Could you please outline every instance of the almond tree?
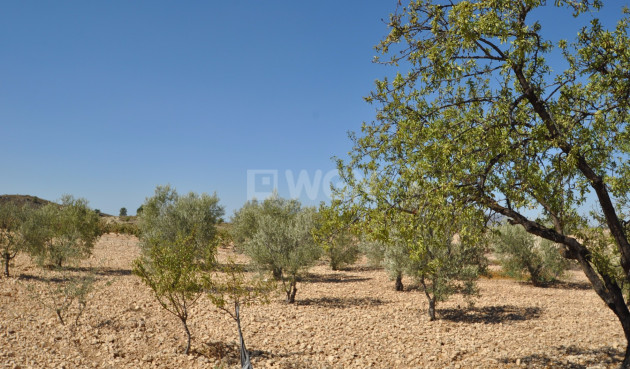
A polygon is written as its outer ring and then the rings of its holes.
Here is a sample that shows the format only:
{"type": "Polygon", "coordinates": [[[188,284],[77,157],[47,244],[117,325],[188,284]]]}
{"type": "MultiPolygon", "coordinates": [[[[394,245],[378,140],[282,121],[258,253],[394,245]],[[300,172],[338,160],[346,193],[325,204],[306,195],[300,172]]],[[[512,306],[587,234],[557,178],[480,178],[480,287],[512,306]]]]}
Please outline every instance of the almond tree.
{"type": "MultiPolygon", "coordinates": [[[[406,190],[411,183],[429,189],[431,197],[475,205],[500,214],[531,233],[561,245],[563,256],[577,261],[598,295],[618,318],[626,337],[630,342],[630,311],[622,287],[630,284],[630,245],[623,215],[628,213],[627,201],[630,193],[630,76],[630,44],[628,11],[623,11],[615,27],[608,30],[596,16],[603,2],[598,0],[455,1],[419,0],[400,7],[389,19],[389,33],[376,48],[386,58],[378,60],[401,70],[394,78],[377,81],[375,90],[366,100],[379,106],[376,121],[363,126],[361,135],[354,136],[355,147],[348,162],[340,164],[347,186],[362,196],[360,181],[352,176],[353,169],[374,182],[370,198],[381,200],[379,206],[408,211],[403,204],[410,197],[406,190]],[[557,33],[550,34],[535,18],[536,13],[571,12],[579,21],[585,16],[592,21],[572,33],[567,25],[563,39],[554,43],[557,33]],[[595,240],[582,232],[596,218],[580,210],[591,195],[616,252],[604,252],[595,240]],[[563,61],[552,68],[547,58],[563,61]],[[532,207],[540,216],[530,216],[532,207]]],[[[621,367],[630,368],[630,352],[628,348],[621,367]]]]}

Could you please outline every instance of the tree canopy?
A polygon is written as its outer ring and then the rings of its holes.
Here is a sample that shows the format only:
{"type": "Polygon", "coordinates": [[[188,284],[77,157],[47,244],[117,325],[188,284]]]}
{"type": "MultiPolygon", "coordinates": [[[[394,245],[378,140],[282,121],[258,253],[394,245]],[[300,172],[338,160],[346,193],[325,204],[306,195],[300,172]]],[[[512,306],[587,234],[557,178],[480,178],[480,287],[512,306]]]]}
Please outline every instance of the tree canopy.
{"type": "MultiPolygon", "coordinates": [[[[560,244],[565,257],[577,260],[597,293],[619,318],[628,340],[630,336],[630,313],[621,288],[630,282],[630,250],[623,217],[629,215],[630,143],[630,53],[628,33],[629,19],[627,10],[613,29],[606,29],[596,17],[603,2],[595,0],[555,1],[553,5],[541,0],[511,1],[447,1],[419,0],[400,7],[389,19],[389,33],[377,46],[382,62],[396,67],[401,71],[392,79],[379,80],[367,100],[378,107],[376,121],[363,125],[361,134],[353,135],[354,147],[347,162],[338,161],[346,186],[345,196],[354,204],[363,202],[382,210],[391,209],[412,214],[419,213],[418,205],[439,207],[441,202],[448,201],[463,207],[472,206],[501,214],[531,233],[560,244]],[[578,20],[587,13],[594,18],[576,34],[568,34],[555,45],[535,15],[535,9],[544,7],[544,11],[571,12],[578,20]],[[596,236],[579,233],[600,219],[607,231],[596,236]],[[608,237],[615,252],[601,252],[595,238],[608,237]],[[590,197],[596,198],[597,215],[580,211],[590,197]],[[564,60],[565,70],[555,70],[547,60],[552,54],[564,60]],[[409,188],[422,188],[422,201],[408,201],[418,195],[409,188]],[[540,216],[531,216],[533,208],[540,216]]],[[[627,353],[623,366],[630,367],[630,357],[627,353]]]]}

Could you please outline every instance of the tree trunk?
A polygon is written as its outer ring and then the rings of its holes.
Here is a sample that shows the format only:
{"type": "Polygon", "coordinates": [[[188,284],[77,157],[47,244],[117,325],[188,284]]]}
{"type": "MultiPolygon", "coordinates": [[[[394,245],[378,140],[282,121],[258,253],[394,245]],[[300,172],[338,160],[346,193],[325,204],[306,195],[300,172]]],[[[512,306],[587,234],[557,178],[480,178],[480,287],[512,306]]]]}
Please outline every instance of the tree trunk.
{"type": "Polygon", "coordinates": [[[191,334],[189,328],[188,329],[186,318],[180,318],[181,321],[185,330],[187,337],[187,344],[185,350],[185,354],[188,355],[190,351],[191,341],[191,334]]]}
{"type": "Polygon", "coordinates": [[[620,369],[630,369],[630,346],[629,344],[626,348],[625,356],[623,361],[621,365],[620,364],[620,369]]]}
{"type": "Polygon", "coordinates": [[[4,257],[4,273],[5,277],[9,277],[9,270],[10,256],[8,252],[7,252],[3,255],[4,257]]]}
{"type": "Polygon", "coordinates": [[[294,280],[290,282],[289,289],[286,291],[287,295],[287,303],[291,304],[295,302],[295,297],[297,290],[296,286],[297,282],[294,280]]]}
{"type": "Polygon", "coordinates": [[[403,291],[404,289],[404,287],[402,281],[402,274],[400,273],[398,273],[396,277],[395,284],[395,290],[398,291],[403,291]]]}
{"type": "Polygon", "coordinates": [[[430,320],[431,321],[435,321],[436,319],[435,298],[430,298],[429,301],[429,307],[428,312],[430,320]]]}
{"type": "Polygon", "coordinates": [[[423,276],[420,280],[421,283],[426,296],[429,303],[428,316],[429,314],[430,321],[432,321],[436,320],[436,310],[435,312],[436,300],[435,294],[434,292],[434,296],[431,296],[427,287],[424,277],[423,276]]]}
{"type": "Polygon", "coordinates": [[[235,314],[237,325],[239,337],[240,345],[240,351],[241,369],[253,369],[251,362],[250,357],[245,345],[242,333],[240,319],[240,306],[239,302],[235,302],[235,314]]]}
{"type": "Polygon", "coordinates": [[[334,271],[339,271],[339,266],[337,262],[336,262],[331,259],[331,269],[334,271]]]}

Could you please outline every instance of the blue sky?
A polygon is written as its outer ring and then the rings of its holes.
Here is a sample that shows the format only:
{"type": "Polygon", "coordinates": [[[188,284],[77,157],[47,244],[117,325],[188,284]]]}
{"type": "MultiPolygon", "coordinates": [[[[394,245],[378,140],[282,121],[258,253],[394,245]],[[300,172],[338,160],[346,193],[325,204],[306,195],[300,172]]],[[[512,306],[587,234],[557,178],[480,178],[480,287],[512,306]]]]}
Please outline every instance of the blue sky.
{"type": "MultiPolygon", "coordinates": [[[[115,215],[122,206],[132,214],[157,185],[170,183],[181,192],[217,192],[229,216],[246,201],[248,193],[248,169],[256,190],[265,191],[276,177],[280,195],[290,198],[300,177],[313,188],[300,192],[302,201],[313,205],[326,198],[324,181],[335,168],[331,156],[343,156],[352,147],[345,132],[359,129],[362,121],[372,121],[376,109],[362,100],[372,89],[374,80],[391,73],[391,69],[372,63],[374,45],[388,32],[383,20],[396,8],[397,0],[363,1],[275,1],[231,0],[227,1],[112,1],[102,2],[68,1],[61,2],[9,1],[0,4],[0,120],[0,193],[35,195],[52,201],[67,193],[88,199],[92,207],[115,215]],[[272,170],[270,179],[252,170],[272,170]]],[[[560,31],[571,18],[548,23],[560,31]]],[[[620,1],[609,8],[618,14],[620,1]]]]}

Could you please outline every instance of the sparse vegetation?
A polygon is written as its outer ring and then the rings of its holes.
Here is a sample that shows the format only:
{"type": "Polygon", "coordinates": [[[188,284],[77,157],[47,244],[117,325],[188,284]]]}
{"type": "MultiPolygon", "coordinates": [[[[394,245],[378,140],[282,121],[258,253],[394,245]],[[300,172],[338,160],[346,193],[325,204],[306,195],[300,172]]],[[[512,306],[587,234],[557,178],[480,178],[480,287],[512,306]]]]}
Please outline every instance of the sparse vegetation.
{"type": "Polygon", "coordinates": [[[32,285],[26,286],[31,292],[31,297],[40,304],[50,311],[54,313],[60,324],[66,326],[69,322],[72,329],[76,328],[83,313],[87,305],[89,296],[93,290],[96,280],[94,276],[90,274],[83,274],[71,273],[64,269],[56,268],[50,270],[46,273],[45,284],[45,288],[41,291],[37,291],[32,285]]]}
{"type": "Polygon", "coordinates": [[[209,297],[215,306],[230,316],[236,322],[240,346],[240,350],[241,368],[253,368],[250,359],[250,355],[246,348],[241,326],[241,308],[256,303],[260,303],[264,304],[269,303],[269,295],[275,288],[275,283],[272,281],[265,281],[259,278],[253,279],[246,277],[243,266],[237,264],[232,260],[228,260],[228,263],[224,266],[217,268],[217,272],[213,277],[208,279],[208,285],[209,297]]]}

